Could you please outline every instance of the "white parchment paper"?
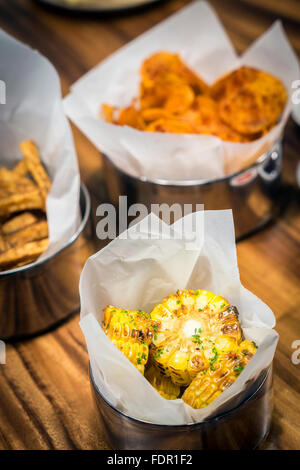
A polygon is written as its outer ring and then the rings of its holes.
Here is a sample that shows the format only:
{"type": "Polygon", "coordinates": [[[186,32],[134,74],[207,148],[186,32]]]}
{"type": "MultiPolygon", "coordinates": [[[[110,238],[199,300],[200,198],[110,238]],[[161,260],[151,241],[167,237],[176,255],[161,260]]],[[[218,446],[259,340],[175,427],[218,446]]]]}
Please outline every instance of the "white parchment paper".
{"type": "Polygon", "coordinates": [[[155,215],[151,214],[129,230],[129,237],[124,239],[128,232],[123,233],[122,237],[114,240],[102,250],[88,259],[83,270],[80,281],[81,315],[80,325],[85,336],[94,378],[99,389],[109,402],[131,416],[155,423],[166,424],[184,424],[201,421],[207,417],[238,405],[247,387],[247,382],[257,377],[272,361],[279,335],[273,329],[276,320],[269,307],[242,286],[240,282],[236,256],[234,229],[231,210],[225,211],[207,211],[191,214],[177,221],[172,227],[173,231],[182,237],[167,239],[168,226],[161,222],[159,228],[152,229],[159,219],[155,215]],[[231,387],[224,392],[210,405],[203,410],[194,410],[180,399],[169,401],[161,397],[143,376],[111,342],[101,328],[103,310],[108,304],[127,309],[142,309],[149,313],[165,296],[184,288],[205,289],[221,295],[238,308],[240,321],[246,338],[255,341],[259,347],[257,352],[231,387]],[[204,235],[198,249],[187,249],[187,242],[193,235],[188,229],[196,225],[204,235]],[[193,218],[193,224],[188,223],[193,218]]]}
{"type": "Polygon", "coordinates": [[[282,80],[288,92],[291,93],[291,82],[299,77],[299,67],[298,60],[287,39],[279,20],[242,55],[238,57],[224,29],[210,6],[205,1],[196,1],[142,35],[109,57],[74,84],[70,93],[64,101],[66,113],[94,144],[98,149],[108,155],[115,165],[134,176],[174,179],[213,179],[240,170],[270,148],[273,142],[281,135],[290,112],[290,99],[285,108],[280,123],[265,136],[251,143],[235,143],[223,142],[218,137],[195,135],[180,135],[157,133],[150,134],[127,127],[121,127],[101,121],[99,115],[100,105],[106,103],[121,106],[128,106],[132,98],[138,94],[139,69],[143,60],[148,56],[161,50],[179,53],[186,62],[191,67],[210,84],[222,75],[244,64],[262,69],[276,76],[282,80]]]}
{"type": "Polygon", "coordinates": [[[5,103],[0,104],[0,166],[13,167],[22,157],[19,147],[21,140],[33,140],[38,146],[42,160],[46,167],[52,182],[52,187],[47,199],[47,215],[49,227],[50,246],[42,257],[50,254],[62,247],[73,235],[78,225],[79,219],[79,196],[80,180],[76,154],[70,127],[63,109],[59,78],[54,68],[48,60],[37,52],[26,46],[0,30],[0,80],[5,83],[6,92],[5,103]]]}

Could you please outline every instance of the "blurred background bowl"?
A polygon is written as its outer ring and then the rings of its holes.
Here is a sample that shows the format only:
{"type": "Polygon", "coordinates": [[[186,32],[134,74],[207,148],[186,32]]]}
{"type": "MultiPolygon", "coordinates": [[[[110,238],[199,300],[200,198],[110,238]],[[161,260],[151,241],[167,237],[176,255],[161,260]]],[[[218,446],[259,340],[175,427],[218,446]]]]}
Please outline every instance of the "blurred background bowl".
{"type": "Polygon", "coordinates": [[[77,230],[65,246],[53,254],[35,262],[9,271],[0,272],[0,339],[6,341],[17,340],[44,332],[60,323],[78,310],[80,305],[78,287],[79,279],[85,259],[83,250],[78,248],[82,246],[82,238],[87,234],[90,211],[90,197],[85,185],[81,182],[80,198],[81,222],[77,230]]]}
{"type": "Polygon", "coordinates": [[[135,8],[139,8],[160,2],[163,0],[37,0],[41,3],[71,11],[84,12],[97,12],[108,13],[120,11],[127,11],[135,8]]]}
{"type": "Polygon", "coordinates": [[[110,447],[115,450],[225,450],[254,449],[267,437],[270,427],[273,405],[272,372],[272,366],[250,385],[246,396],[238,406],[225,413],[199,423],[187,425],[164,425],[154,424],[133,418],[120,411],[109,403],[103,396],[96,385],[90,368],[90,379],[92,394],[98,413],[99,423],[101,431],[110,447]]]}

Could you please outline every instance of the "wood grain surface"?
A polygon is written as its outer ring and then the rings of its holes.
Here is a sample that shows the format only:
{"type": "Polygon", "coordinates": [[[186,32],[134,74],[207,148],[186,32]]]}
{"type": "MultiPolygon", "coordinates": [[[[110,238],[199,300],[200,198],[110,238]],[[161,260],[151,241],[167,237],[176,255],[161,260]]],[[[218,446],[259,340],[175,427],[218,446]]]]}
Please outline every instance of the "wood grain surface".
{"type": "MultiPolygon", "coordinates": [[[[0,366],[0,449],[107,449],[106,445],[97,427],[95,410],[91,398],[88,375],[88,357],[82,333],[78,325],[79,316],[77,315],[57,329],[37,338],[7,346],[7,364],[0,366]]],[[[299,158],[300,130],[290,119],[284,139],[284,164],[283,173],[287,198],[285,210],[279,219],[259,233],[238,244],[238,260],[243,284],[270,306],[275,313],[280,339],[274,362],[274,397],[275,407],[270,435],[260,447],[266,449],[300,449],[300,365],[294,365],[291,360],[293,341],[300,340],[300,192],[296,185],[295,172],[299,158]]],[[[26,0],[1,0],[0,5],[0,26],[15,37],[36,48],[54,64],[60,76],[64,95],[68,92],[69,86],[83,74],[117,49],[189,2],[185,0],[167,1],[153,7],[128,14],[103,16],[69,15],[57,10],[43,7],[34,1],[26,0]]],[[[298,0],[243,0],[212,0],[211,4],[215,7],[237,50],[241,52],[280,16],[295,51],[300,55],[300,10],[298,0]]],[[[73,127],[82,178],[89,188],[95,206],[104,196],[101,156],[81,133],[73,127]]],[[[86,252],[92,253],[98,246],[95,240],[86,252]]]]}

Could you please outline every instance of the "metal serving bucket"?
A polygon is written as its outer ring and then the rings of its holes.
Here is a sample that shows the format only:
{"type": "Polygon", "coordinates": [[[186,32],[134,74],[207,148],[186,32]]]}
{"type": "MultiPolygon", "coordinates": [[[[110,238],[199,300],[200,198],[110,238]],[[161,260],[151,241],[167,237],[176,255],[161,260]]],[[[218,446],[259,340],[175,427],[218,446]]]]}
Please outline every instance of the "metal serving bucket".
{"type": "Polygon", "coordinates": [[[249,389],[247,397],[235,408],[223,414],[199,423],[187,425],[160,425],[151,423],[133,418],[120,411],[110,404],[102,395],[96,385],[90,367],[90,378],[92,393],[97,408],[100,426],[103,434],[110,447],[115,450],[212,450],[224,450],[255,449],[269,433],[273,404],[272,373],[272,366],[264,374],[255,381],[249,389]]]}
{"type": "Polygon", "coordinates": [[[16,340],[43,332],[56,325],[78,310],[80,305],[79,294],[77,288],[81,271],[85,261],[79,248],[82,243],[81,237],[86,230],[90,212],[90,198],[85,185],[81,182],[80,195],[80,206],[82,218],[80,226],[65,246],[55,253],[37,262],[5,272],[0,272],[0,340],[16,340]]]}
{"type": "Polygon", "coordinates": [[[181,206],[191,203],[194,211],[197,204],[204,204],[205,210],[213,210],[232,209],[234,218],[236,238],[239,239],[248,235],[267,224],[274,216],[277,211],[276,197],[280,184],[282,153],[282,144],[278,141],[270,151],[264,154],[253,164],[240,172],[215,180],[168,180],[157,178],[149,179],[145,177],[140,178],[129,175],[114,165],[110,159],[104,155],[104,164],[108,193],[111,200],[117,206],[119,195],[128,195],[128,204],[141,203],[145,205],[150,212],[151,204],[166,204],[171,205],[178,202],[181,206]]]}

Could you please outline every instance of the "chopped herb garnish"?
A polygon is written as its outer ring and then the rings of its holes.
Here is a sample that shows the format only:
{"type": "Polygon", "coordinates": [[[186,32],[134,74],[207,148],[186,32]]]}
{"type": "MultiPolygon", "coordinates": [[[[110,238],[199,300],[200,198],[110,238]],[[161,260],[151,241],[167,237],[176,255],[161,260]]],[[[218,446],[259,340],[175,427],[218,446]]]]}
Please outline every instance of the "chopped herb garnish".
{"type": "Polygon", "coordinates": [[[255,348],[258,348],[257,344],[253,341],[252,340],[252,344],[253,344],[255,348]]]}
{"type": "Polygon", "coordinates": [[[176,304],[180,304],[180,300],[178,300],[177,299],[176,304]]]}
{"type": "Polygon", "coordinates": [[[213,356],[210,360],[210,368],[211,370],[215,370],[213,365],[216,361],[218,357],[218,352],[215,347],[212,350],[213,354],[214,352],[214,358],[213,356]]]}
{"type": "Polygon", "coordinates": [[[239,376],[242,371],[243,371],[244,367],[244,365],[240,363],[239,363],[234,367],[233,371],[234,370],[236,376],[239,376]]]}

